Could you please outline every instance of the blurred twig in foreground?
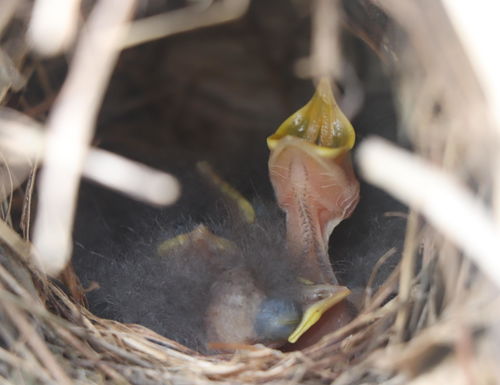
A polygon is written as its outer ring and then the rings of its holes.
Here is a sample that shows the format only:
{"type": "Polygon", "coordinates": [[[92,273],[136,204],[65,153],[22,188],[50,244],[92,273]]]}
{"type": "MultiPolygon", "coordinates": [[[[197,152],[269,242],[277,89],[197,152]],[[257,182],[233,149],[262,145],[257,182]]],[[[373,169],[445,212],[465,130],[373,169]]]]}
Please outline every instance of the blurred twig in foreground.
{"type": "Polygon", "coordinates": [[[44,157],[44,167],[40,176],[40,199],[34,231],[33,240],[35,250],[35,258],[43,270],[50,274],[57,274],[64,268],[71,254],[72,246],[71,235],[80,177],[93,132],[96,115],[119,53],[117,45],[134,7],[135,0],[101,0],[94,8],[82,33],[66,80],[59,96],[54,104],[48,123],[46,150],[44,157]]]}
{"type": "Polygon", "coordinates": [[[422,160],[379,139],[371,139],[364,142],[358,150],[358,157],[364,177],[372,183],[384,189],[410,206],[418,210],[435,226],[469,254],[482,269],[484,273],[500,286],[500,240],[493,221],[485,207],[451,176],[422,160]]]}
{"type": "Polygon", "coordinates": [[[120,43],[122,48],[126,48],[168,36],[177,33],[184,32],[203,27],[215,25],[236,19],[243,15],[246,11],[250,2],[249,0],[223,0],[218,2],[214,2],[205,9],[201,8],[199,3],[179,10],[172,11],[142,19],[133,22],[129,25],[128,32],[120,43]]]}

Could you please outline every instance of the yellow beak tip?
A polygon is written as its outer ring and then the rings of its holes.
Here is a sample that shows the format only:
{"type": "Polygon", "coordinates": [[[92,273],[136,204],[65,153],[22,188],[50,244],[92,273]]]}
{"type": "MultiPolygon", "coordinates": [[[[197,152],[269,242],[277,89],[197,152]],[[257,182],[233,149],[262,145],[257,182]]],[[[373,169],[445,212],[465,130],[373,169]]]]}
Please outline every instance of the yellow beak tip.
{"type": "Polygon", "coordinates": [[[337,105],[328,79],[324,78],[320,80],[315,93],[309,102],[293,114],[282,123],[273,135],[267,138],[267,144],[270,150],[274,149],[280,140],[288,136],[300,138],[307,142],[318,147],[318,155],[329,157],[348,151],[354,146],[355,138],[355,131],[351,124],[337,105]]]}
{"type": "Polygon", "coordinates": [[[312,305],[305,311],[301,321],[297,328],[292,332],[288,338],[288,342],[293,343],[297,342],[300,337],[315,324],[316,324],[324,313],[347,297],[351,292],[347,287],[342,287],[340,291],[332,296],[317,302],[312,305]]]}

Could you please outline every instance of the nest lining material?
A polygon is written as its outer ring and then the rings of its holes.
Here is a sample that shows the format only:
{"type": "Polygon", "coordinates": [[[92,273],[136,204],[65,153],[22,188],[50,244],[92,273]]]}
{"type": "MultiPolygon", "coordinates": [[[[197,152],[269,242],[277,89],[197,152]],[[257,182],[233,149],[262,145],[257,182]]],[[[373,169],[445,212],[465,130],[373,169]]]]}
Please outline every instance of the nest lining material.
{"type": "MultiPolygon", "coordinates": [[[[30,262],[27,243],[5,222],[0,222],[0,231],[2,242],[0,272],[0,373],[3,381],[70,384],[77,381],[97,383],[112,382],[141,384],[170,382],[207,383],[325,383],[334,381],[338,384],[374,383],[436,383],[444,379],[458,384],[474,378],[479,383],[493,383],[499,374],[495,359],[499,352],[494,343],[498,340],[497,318],[500,306],[496,290],[468,258],[412,210],[409,217],[402,262],[375,293],[367,292],[364,308],[354,321],[304,351],[285,353],[260,346],[248,347],[233,354],[205,357],[139,326],[122,324],[96,317],[62,291],[59,286],[45,277],[30,262]]],[[[404,71],[400,74],[401,106],[414,144],[420,154],[458,176],[485,187],[493,185],[485,169],[491,170],[490,137],[486,124],[482,125],[484,132],[471,138],[468,130],[470,119],[462,119],[470,100],[483,100],[469,67],[460,67],[468,61],[444,60],[457,52],[444,50],[439,58],[429,54],[429,50],[453,46],[454,36],[432,33],[438,25],[428,16],[431,8],[447,21],[440,7],[428,2],[407,2],[403,5],[385,0],[383,9],[402,25],[413,44],[397,53],[402,59],[401,69],[418,56],[418,71],[404,71]],[[456,79],[450,82],[464,88],[462,93],[443,85],[430,94],[440,101],[443,113],[435,120],[434,104],[429,103],[429,90],[418,87],[425,71],[432,71],[437,78],[456,79]],[[477,145],[483,145],[484,153],[478,156],[477,145]],[[467,100],[456,98],[456,94],[467,95],[467,100]],[[427,23],[413,23],[414,18],[427,23]],[[449,63],[456,63],[450,72],[449,63]]],[[[7,86],[2,86],[2,97],[7,90],[21,87],[19,77],[27,49],[19,46],[17,51],[11,51],[7,86]]],[[[7,12],[15,23],[26,23],[29,17],[7,12]]],[[[475,124],[487,114],[476,101],[475,124]]]]}

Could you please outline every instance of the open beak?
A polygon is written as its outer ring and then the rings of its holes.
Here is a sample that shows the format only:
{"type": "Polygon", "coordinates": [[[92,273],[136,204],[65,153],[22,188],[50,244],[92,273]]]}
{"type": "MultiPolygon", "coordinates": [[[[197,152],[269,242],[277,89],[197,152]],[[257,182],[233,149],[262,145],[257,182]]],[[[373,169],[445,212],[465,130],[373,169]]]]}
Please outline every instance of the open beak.
{"type": "Polygon", "coordinates": [[[338,107],[327,79],[322,78],[313,97],[305,106],[289,117],[267,141],[271,152],[269,160],[270,177],[279,205],[287,213],[287,238],[289,250],[303,260],[304,278],[316,283],[338,284],[331,266],[328,255],[328,240],[335,226],[352,213],[359,199],[359,185],[352,168],[349,151],[354,146],[355,134],[353,127],[338,107]]]}
{"type": "Polygon", "coordinates": [[[294,343],[321,318],[324,313],[347,297],[351,292],[347,287],[331,285],[314,285],[306,289],[305,300],[304,304],[305,308],[301,321],[288,338],[288,342],[294,343]],[[307,302],[312,301],[311,304],[307,302]]]}

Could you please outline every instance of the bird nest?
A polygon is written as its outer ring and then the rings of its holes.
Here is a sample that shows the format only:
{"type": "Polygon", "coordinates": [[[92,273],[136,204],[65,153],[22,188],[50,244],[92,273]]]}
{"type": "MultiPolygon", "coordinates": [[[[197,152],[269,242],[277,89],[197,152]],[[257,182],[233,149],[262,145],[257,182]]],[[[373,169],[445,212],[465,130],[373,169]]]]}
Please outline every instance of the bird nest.
{"type": "MultiPolygon", "coordinates": [[[[448,1],[400,1],[390,0],[339,2],[297,2],[199,1],[170,10],[160,1],[109,0],[52,2],[7,0],[0,5],[0,73],[2,173],[2,220],[0,224],[0,374],[6,383],[201,383],[324,383],[347,384],[374,383],[495,383],[499,377],[498,354],[500,305],[497,288],[500,282],[498,220],[498,119],[493,75],[483,63],[489,51],[477,22],[489,22],[488,9],[479,9],[481,18],[463,28],[464,10],[448,1]],[[122,111],[135,111],[151,104],[172,100],[163,117],[177,124],[180,114],[189,115],[183,108],[197,79],[214,70],[209,66],[189,79],[183,67],[213,56],[235,58],[239,45],[225,46],[228,34],[240,34],[245,27],[260,36],[250,48],[273,74],[267,79],[284,92],[289,104],[275,114],[282,119],[305,100],[294,102],[303,96],[290,85],[296,73],[305,78],[326,71],[341,80],[345,74],[340,56],[349,56],[349,50],[339,48],[340,41],[366,45],[374,52],[364,69],[369,74],[374,57],[382,64],[398,111],[399,140],[405,150],[381,139],[362,137],[353,154],[362,179],[381,188],[409,206],[406,225],[403,249],[383,249],[373,267],[359,312],[353,320],[304,350],[285,352],[259,345],[239,346],[234,352],[205,356],[143,327],[100,318],[88,311],[84,291],[68,262],[78,183],[81,176],[156,205],[172,203],[179,190],[173,177],[91,145],[97,112],[105,99],[98,125],[112,127],[98,138],[113,137],[127,148],[139,148],[134,130],[112,128],[122,111]],[[179,52],[174,50],[165,62],[159,59],[166,35],[193,55],[175,65],[179,52]],[[175,76],[165,78],[166,85],[153,84],[159,79],[148,74],[169,65],[175,76]],[[123,182],[105,171],[109,161],[134,178],[123,182]],[[204,50],[192,41],[213,38],[217,43],[204,50]],[[312,39],[311,57],[291,64],[308,46],[312,39]],[[393,255],[400,257],[392,269],[383,267],[393,255]],[[385,269],[384,280],[374,285],[378,273],[385,269]],[[299,36],[300,48],[289,44],[299,36]],[[112,86],[103,97],[110,77],[112,86]],[[33,227],[31,213],[36,208],[33,227]],[[154,184],[158,189],[143,189],[154,184]]],[[[231,126],[242,119],[227,113],[217,115],[218,99],[238,110],[257,94],[267,102],[275,96],[250,90],[241,101],[236,98],[242,89],[202,90],[214,97],[207,105],[200,97],[194,107],[203,111],[205,119],[224,120],[231,126]]],[[[229,142],[218,149],[229,157],[238,155],[229,142]]],[[[353,116],[360,104],[354,96],[346,114],[353,116]]],[[[182,140],[192,132],[170,132],[171,140],[182,140]]],[[[164,139],[156,129],[147,131],[152,142],[164,139]]],[[[206,151],[206,137],[201,138],[194,151],[206,151]]],[[[243,70],[245,84],[260,82],[243,70]]],[[[259,125],[262,118],[252,111],[252,125],[259,125]]],[[[244,135],[255,136],[249,127],[244,135]]],[[[141,158],[131,150],[130,157],[141,158]]]]}

